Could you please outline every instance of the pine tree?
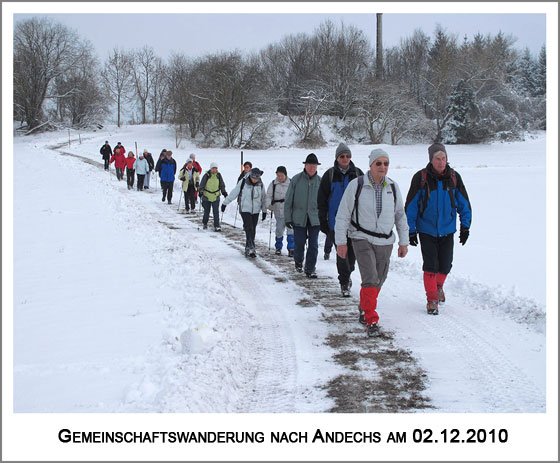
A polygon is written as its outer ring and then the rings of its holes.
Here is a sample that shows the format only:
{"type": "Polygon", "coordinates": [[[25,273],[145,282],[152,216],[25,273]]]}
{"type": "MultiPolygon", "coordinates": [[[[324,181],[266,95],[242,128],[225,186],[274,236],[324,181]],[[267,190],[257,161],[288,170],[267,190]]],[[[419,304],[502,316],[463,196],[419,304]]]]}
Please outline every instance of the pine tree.
{"type": "Polygon", "coordinates": [[[476,119],[478,115],[478,109],[475,103],[475,97],[473,91],[467,84],[465,80],[461,79],[455,86],[449,100],[449,105],[446,110],[450,116],[447,120],[442,131],[442,139],[444,143],[457,144],[473,143],[477,141],[478,136],[476,132],[476,119]]]}

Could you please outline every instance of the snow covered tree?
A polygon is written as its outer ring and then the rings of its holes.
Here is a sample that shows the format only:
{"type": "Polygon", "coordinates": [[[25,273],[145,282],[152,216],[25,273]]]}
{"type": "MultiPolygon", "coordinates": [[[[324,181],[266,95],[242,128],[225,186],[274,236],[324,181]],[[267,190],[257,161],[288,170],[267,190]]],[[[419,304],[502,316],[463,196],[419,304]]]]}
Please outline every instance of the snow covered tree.
{"type": "Polygon", "coordinates": [[[478,108],[475,103],[474,93],[463,78],[456,85],[450,97],[450,102],[447,111],[449,115],[442,130],[442,140],[444,143],[457,144],[465,144],[478,142],[477,136],[475,132],[477,127],[475,121],[478,116],[478,108]]]}
{"type": "Polygon", "coordinates": [[[14,89],[14,114],[21,120],[26,122],[29,130],[34,130],[46,123],[44,109],[44,103],[49,98],[54,98],[58,96],[49,94],[52,89],[55,79],[67,73],[79,59],[83,50],[80,46],[79,36],[72,30],[61,24],[45,18],[33,18],[16,23],[14,31],[14,73],[13,77],[14,89]]]}

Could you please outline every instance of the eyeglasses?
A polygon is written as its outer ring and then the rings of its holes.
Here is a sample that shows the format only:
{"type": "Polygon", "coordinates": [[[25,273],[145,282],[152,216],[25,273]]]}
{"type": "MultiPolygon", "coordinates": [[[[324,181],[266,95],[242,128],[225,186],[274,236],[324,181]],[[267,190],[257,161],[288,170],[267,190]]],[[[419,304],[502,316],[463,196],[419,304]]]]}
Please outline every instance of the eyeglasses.
{"type": "Polygon", "coordinates": [[[374,164],[377,166],[382,166],[380,165],[389,166],[389,162],[387,161],[381,162],[383,161],[378,161],[374,164]]]}
{"type": "Polygon", "coordinates": [[[346,158],[350,159],[351,157],[351,155],[347,154],[343,154],[338,157],[340,158],[346,158]]]}

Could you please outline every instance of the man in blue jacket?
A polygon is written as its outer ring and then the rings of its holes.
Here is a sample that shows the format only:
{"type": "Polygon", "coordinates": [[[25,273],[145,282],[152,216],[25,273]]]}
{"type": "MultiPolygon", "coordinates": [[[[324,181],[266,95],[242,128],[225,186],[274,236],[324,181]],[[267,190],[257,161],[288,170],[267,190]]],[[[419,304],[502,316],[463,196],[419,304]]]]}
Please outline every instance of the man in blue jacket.
{"type": "Polygon", "coordinates": [[[156,168],[157,171],[159,166],[160,177],[163,193],[162,202],[164,202],[167,196],[168,204],[171,204],[172,197],[173,191],[173,187],[177,166],[175,159],[172,158],[172,151],[168,149],[165,153],[164,158],[158,161],[158,165],[156,168]]]}
{"type": "Polygon", "coordinates": [[[465,186],[459,174],[449,166],[445,146],[440,143],[434,143],[428,148],[429,164],[413,176],[405,207],[409,229],[410,246],[417,246],[419,235],[423,260],[424,283],[427,299],[427,314],[438,315],[438,304],[445,303],[445,294],[443,290],[443,284],[452,267],[453,253],[453,238],[456,231],[457,212],[460,218],[460,228],[459,241],[463,246],[468,239],[472,216],[471,206],[465,186]]]}
{"type": "MultiPolygon", "coordinates": [[[[347,187],[349,182],[361,175],[364,175],[361,169],[357,168],[351,160],[351,151],[346,144],[340,143],[336,149],[335,156],[334,166],[328,169],[322,177],[317,198],[320,226],[320,230],[329,238],[334,242],[335,218],[344,192],[347,187]]],[[[350,290],[352,283],[350,277],[355,267],[355,263],[356,259],[354,253],[351,240],[347,240],[348,251],[346,256],[343,260],[337,253],[336,262],[339,282],[341,287],[341,292],[343,297],[350,297],[350,290]]]]}

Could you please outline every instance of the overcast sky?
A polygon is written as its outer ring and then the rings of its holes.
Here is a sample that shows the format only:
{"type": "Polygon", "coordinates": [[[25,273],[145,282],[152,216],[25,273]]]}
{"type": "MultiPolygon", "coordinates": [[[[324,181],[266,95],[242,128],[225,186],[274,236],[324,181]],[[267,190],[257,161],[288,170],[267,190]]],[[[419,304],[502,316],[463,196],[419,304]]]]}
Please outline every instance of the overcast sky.
{"type": "MultiPolygon", "coordinates": [[[[116,46],[126,49],[139,48],[145,45],[152,46],[157,55],[166,58],[173,52],[182,52],[192,58],[215,52],[238,49],[245,52],[257,51],[289,34],[304,32],[310,33],[322,22],[329,19],[338,25],[343,21],[364,31],[374,46],[376,22],[375,14],[204,14],[158,14],[154,13],[136,14],[14,14],[15,21],[35,16],[48,16],[76,30],[80,36],[92,42],[101,60],[105,60],[110,51],[116,46]]],[[[471,13],[449,14],[395,14],[383,13],[383,43],[385,47],[397,46],[401,39],[410,36],[415,29],[421,29],[431,38],[438,23],[449,33],[456,35],[461,43],[465,34],[470,40],[477,33],[496,35],[500,31],[517,39],[514,46],[520,49],[528,47],[535,56],[546,42],[546,14],[483,14],[471,13]]],[[[142,4],[130,2],[131,7],[142,4]]]]}

